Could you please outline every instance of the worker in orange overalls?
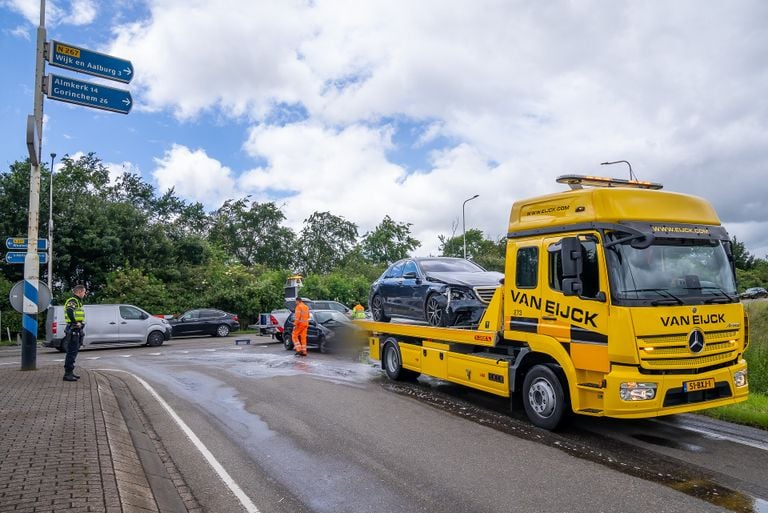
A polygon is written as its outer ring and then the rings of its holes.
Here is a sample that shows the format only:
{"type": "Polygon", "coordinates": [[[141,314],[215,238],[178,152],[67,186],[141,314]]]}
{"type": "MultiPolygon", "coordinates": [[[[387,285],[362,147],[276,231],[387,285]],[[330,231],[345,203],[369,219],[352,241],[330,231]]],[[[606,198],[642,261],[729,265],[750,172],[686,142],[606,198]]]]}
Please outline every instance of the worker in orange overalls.
{"type": "Polygon", "coordinates": [[[296,302],[294,320],[294,326],[292,336],[295,352],[295,356],[307,356],[307,331],[309,323],[309,308],[303,301],[301,297],[296,297],[296,302]]]}

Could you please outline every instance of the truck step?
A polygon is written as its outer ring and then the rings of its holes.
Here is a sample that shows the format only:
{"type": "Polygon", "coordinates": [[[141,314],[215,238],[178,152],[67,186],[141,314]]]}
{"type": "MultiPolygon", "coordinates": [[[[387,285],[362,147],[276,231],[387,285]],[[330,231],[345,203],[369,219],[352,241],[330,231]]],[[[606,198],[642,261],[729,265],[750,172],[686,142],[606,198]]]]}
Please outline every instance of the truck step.
{"type": "Polygon", "coordinates": [[[579,388],[588,389],[593,389],[591,390],[598,389],[602,389],[603,387],[601,384],[597,383],[591,383],[587,382],[585,383],[580,383],[577,385],[579,388]]]}
{"type": "Polygon", "coordinates": [[[586,409],[582,409],[578,410],[578,414],[579,413],[587,415],[598,415],[602,414],[603,410],[591,408],[584,408],[586,409]]]}

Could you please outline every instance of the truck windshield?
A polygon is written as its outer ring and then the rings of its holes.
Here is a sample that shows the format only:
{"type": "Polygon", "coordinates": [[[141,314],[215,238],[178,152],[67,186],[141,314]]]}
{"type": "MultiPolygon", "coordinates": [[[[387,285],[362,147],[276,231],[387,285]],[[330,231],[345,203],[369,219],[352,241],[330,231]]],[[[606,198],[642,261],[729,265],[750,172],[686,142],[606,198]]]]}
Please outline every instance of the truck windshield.
{"type": "Polygon", "coordinates": [[[722,242],[717,240],[657,239],[651,245],[643,249],[634,247],[629,242],[612,245],[606,253],[611,281],[612,297],[619,302],[639,300],[652,305],[683,304],[695,304],[738,301],[734,275],[722,242]]]}

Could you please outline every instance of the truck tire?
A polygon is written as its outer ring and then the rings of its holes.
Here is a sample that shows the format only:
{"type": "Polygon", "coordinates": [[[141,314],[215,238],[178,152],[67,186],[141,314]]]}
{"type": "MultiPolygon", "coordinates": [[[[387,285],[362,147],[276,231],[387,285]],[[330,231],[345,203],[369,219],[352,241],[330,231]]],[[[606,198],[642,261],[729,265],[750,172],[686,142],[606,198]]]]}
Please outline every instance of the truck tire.
{"type": "Polygon", "coordinates": [[[382,360],[383,367],[388,377],[393,380],[398,381],[414,380],[421,374],[419,373],[402,367],[402,359],[397,342],[393,339],[389,339],[384,345],[382,360]]]}
{"type": "Polygon", "coordinates": [[[377,295],[372,298],[371,303],[371,310],[372,316],[374,321],[379,322],[390,322],[390,317],[386,316],[384,312],[383,301],[380,295],[377,295]]]}
{"type": "Polygon", "coordinates": [[[159,331],[152,331],[148,336],[147,341],[147,345],[151,347],[157,347],[163,344],[164,340],[164,335],[159,331]]]}
{"type": "Polygon", "coordinates": [[[524,407],[529,420],[536,426],[549,430],[555,430],[566,417],[567,403],[562,383],[554,371],[546,365],[536,365],[529,370],[525,377],[522,390],[524,407]]]}

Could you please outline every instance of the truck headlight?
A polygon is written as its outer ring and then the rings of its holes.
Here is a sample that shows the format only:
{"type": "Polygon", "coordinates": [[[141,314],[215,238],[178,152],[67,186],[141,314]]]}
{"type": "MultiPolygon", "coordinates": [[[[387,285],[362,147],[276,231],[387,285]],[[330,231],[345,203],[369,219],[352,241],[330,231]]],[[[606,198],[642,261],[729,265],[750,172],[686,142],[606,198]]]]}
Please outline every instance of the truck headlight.
{"type": "Polygon", "coordinates": [[[625,382],[620,384],[620,398],[625,401],[634,401],[651,400],[655,398],[656,394],[657,384],[655,383],[625,382]]]}
{"type": "Polygon", "coordinates": [[[733,377],[734,381],[734,385],[738,388],[742,387],[747,386],[748,382],[747,376],[748,374],[746,369],[744,370],[736,371],[733,377]]]}

